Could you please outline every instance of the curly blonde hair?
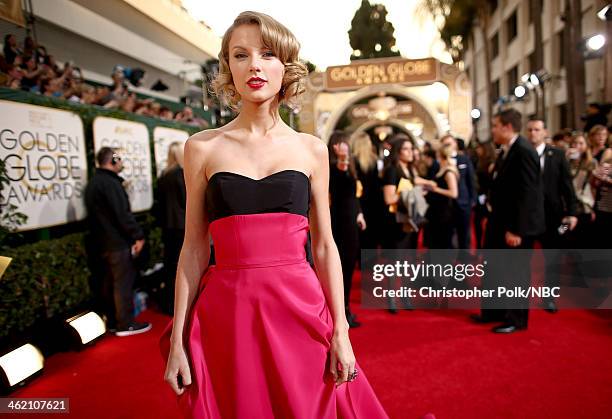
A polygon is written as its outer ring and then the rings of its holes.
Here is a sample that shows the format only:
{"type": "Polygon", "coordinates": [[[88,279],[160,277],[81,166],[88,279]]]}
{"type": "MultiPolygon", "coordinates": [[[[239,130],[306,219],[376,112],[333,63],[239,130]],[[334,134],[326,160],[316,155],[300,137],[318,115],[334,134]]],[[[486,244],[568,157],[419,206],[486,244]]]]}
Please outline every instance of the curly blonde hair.
{"type": "Polygon", "coordinates": [[[239,109],[240,96],[235,87],[229,65],[229,44],[232,33],[238,27],[242,25],[256,25],[260,28],[263,44],[273,52],[286,67],[279,94],[279,103],[294,103],[298,96],[305,91],[303,79],[308,73],[306,66],[300,62],[298,57],[300,45],[296,38],[285,26],[266,14],[250,11],[241,12],[225,33],[222,39],[221,51],[219,53],[219,72],[212,84],[214,92],[220,100],[235,110],[239,109]]]}

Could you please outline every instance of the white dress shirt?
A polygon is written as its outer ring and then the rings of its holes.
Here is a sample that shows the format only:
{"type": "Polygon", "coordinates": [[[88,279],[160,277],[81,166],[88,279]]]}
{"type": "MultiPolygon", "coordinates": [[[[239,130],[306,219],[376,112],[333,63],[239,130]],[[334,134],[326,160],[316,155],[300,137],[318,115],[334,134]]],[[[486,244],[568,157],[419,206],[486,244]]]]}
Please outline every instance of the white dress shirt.
{"type": "Polygon", "coordinates": [[[543,171],[544,170],[545,158],[544,152],[546,145],[543,141],[542,143],[535,148],[539,158],[541,170],[543,171]]]}

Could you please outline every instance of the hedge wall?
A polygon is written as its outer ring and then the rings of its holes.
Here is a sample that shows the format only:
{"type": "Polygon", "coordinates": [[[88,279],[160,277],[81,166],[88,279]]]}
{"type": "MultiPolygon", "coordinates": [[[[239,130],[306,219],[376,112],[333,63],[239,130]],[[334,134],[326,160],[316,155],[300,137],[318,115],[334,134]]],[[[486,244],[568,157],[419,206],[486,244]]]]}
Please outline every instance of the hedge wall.
{"type": "Polygon", "coordinates": [[[0,281],[0,339],[13,333],[25,330],[41,318],[48,318],[81,304],[89,298],[87,257],[83,245],[83,232],[52,240],[38,242],[3,251],[2,255],[14,258],[0,281]]]}
{"type": "MultiPolygon", "coordinates": [[[[6,338],[12,334],[19,334],[35,324],[38,320],[63,314],[87,302],[90,298],[89,281],[90,274],[84,242],[85,233],[75,233],[60,238],[42,241],[13,248],[0,250],[0,254],[13,258],[13,260],[0,280],[0,339],[6,338]]],[[[144,225],[147,235],[147,243],[150,253],[147,268],[162,260],[163,246],[161,240],[161,230],[157,227],[144,225]]]]}

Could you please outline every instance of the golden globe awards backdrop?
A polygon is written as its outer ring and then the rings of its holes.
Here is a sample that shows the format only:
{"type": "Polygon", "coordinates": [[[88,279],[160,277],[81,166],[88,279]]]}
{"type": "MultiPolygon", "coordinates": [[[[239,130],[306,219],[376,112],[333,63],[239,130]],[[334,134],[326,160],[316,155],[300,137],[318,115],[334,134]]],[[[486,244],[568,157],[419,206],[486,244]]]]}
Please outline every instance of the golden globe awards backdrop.
{"type": "Polygon", "coordinates": [[[152,207],[153,201],[152,178],[152,166],[148,131],[146,125],[136,122],[104,117],[96,117],[93,122],[94,148],[95,152],[106,146],[117,149],[122,159],[124,168],[120,175],[126,180],[125,187],[129,197],[132,211],[136,212],[148,210],[152,207]]]}
{"type": "Polygon", "coordinates": [[[0,100],[0,157],[5,163],[9,184],[5,185],[0,200],[0,205],[4,206],[15,205],[16,211],[27,215],[27,222],[17,228],[21,231],[53,226],[83,219],[86,215],[83,199],[83,194],[87,179],[87,167],[83,125],[81,119],[77,114],[67,111],[32,105],[0,100]]]}
{"type": "Polygon", "coordinates": [[[184,144],[190,136],[188,132],[176,129],[163,127],[155,127],[153,132],[154,142],[154,150],[157,176],[160,177],[163,171],[167,166],[168,147],[174,142],[180,142],[184,144]]]}

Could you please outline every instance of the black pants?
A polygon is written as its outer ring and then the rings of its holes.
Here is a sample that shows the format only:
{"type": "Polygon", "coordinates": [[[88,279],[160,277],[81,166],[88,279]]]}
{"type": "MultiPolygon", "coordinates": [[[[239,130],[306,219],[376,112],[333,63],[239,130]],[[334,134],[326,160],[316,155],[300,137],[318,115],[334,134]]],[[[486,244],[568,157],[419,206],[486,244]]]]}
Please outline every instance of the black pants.
{"type": "Polygon", "coordinates": [[[477,205],[474,210],[474,226],[476,238],[476,248],[479,249],[483,248],[484,243],[484,234],[483,221],[487,219],[489,214],[486,205],[477,205]]]}
{"type": "MultiPolygon", "coordinates": [[[[544,255],[545,260],[544,281],[544,286],[549,287],[556,287],[560,286],[560,278],[562,267],[562,253],[560,249],[562,249],[566,246],[562,236],[558,233],[557,228],[561,223],[561,219],[557,222],[547,226],[547,230],[539,239],[543,250],[545,250],[544,255]]],[[[546,298],[546,300],[555,300],[551,296],[550,298],[546,298]]],[[[569,232],[565,233],[569,235],[569,232]]]]}
{"type": "Polygon", "coordinates": [[[452,245],[453,225],[448,221],[441,221],[435,220],[435,221],[426,226],[427,240],[427,244],[430,249],[453,249],[452,245]]]}
{"type": "Polygon", "coordinates": [[[469,249],[471,240],[470,220],[471,216],[471,209],[469,206],[465,207],[454,204],[454,227],[456,231],[457,235],[457,243],[459,249],[469,249]]]}
{"type": "Polygon", "coordinates": [[[102,310],[107,315],[109,328],[116,327],[120,329],[127,328],[134,319],[133,316],[134,311],[133,300],[133,288],[137,275],[137,271],[131,253],[131,248],[121,250],[109,251],[104,252],[101,256],[102,269],[104,273],[102,277],[102,296],[101,300],[103,304],[102,310]]]}
{"type": "MultiPolygon", "coordinates": [[[[485,247],[492,250],[490,254],[498,258],[503,257],[503,263],[498,259],[490,264],[484,279],[482,288],[496,291],[498,286],[528,288],[531,283],[531,258],[534,241],[533,237],[522,237],[521,245],[515,248],[508,247],[505,242],[505,229],[494,231],[487,231],[485,247]],[[496,249],[506,249],[502,256],[496,249]]],[[[529,304],[529,298],[524,298],[511,300],[500,298],[488,298],[483,300],[481,312],[482,318],[487,321],[497,321],[513,325],[519,328],[527,328],[528,324],[529,304]]],[[[485,259],[490,258],[485,250],[485,259]]]]}
{"type": "MultiPolygon", "coordinates": [[[[383,246],[381,253],[381,262],[394,264],[401,255],[407,257],[409,261],[415,262],[416,258],[416,250],[418,243],[418,232],[404,232],[400,224],[394,223],[392,227],[384,237],[383,246]],[[397,252],[397,250],[404,250],[404,252],[397,252]]],[[[393,277],[387,277],[387,285],[388,289],[399,289],[403,286],[412,286],[410,279],[403,277],[399,278],[393,277]]],[[[397,309],[396,298],[388,297],[387,301],[389,309],[397,309]]],[[[411,308],[412,306],[407,296],[406,298],[399,299],[405,308],[411,308]]]]}

